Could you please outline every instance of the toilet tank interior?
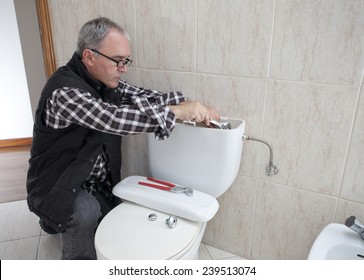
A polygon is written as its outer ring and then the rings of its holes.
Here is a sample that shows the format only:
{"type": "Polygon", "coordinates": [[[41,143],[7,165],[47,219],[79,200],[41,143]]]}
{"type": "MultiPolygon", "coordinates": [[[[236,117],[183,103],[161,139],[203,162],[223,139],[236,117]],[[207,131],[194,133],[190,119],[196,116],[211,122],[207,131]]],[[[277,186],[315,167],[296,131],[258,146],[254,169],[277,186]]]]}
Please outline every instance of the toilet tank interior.
{"type": "Polygon", "coordinates": [[[211,195],[214,197],[218,197],[226,191],[231,185],[235,179],[238,173],[241,160],[243,144],[242,138],[245,130],[245,121],[236,119],[222,119],[221,122],[229,122],[231,125],[231,129],[221,129],[209,128],[202,124],[193,125],[182,123],[177,123],[170,137],[165,140],[155,140],[153,133],[148,135],[148,162],[151,175],[156,178],[187,186],[211,195]]]}

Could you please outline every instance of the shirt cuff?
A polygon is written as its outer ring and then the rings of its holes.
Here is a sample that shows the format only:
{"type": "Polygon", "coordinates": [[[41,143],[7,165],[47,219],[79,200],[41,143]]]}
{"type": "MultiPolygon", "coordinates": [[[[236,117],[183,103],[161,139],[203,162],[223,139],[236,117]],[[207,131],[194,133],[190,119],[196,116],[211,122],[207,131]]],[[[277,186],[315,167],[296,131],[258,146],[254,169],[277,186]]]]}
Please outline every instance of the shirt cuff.
{"type": "Polygon", "coordinates": [[[170,92],[162,94],[156,98],[155,99],[155,104],[162,105],[177,105],[182,102],[187,101],[187,98],[180,92],[170,92]]]}
{"type": "MultiPolygon", "coordinates": [[[[168,104],[157,104],[160,102],[154,102],[151,104],[147,98],[137,98],[135,101],[140,111],[145,114],[153,120],[158,126],[155,132],[155,136],[157,140],[162,140],[167,139],[170,135],[175,126],[175,115],[167,105],[168,104]]],[[[157,99],[153,98],[152,100],[154,101],[157,99]]]]}

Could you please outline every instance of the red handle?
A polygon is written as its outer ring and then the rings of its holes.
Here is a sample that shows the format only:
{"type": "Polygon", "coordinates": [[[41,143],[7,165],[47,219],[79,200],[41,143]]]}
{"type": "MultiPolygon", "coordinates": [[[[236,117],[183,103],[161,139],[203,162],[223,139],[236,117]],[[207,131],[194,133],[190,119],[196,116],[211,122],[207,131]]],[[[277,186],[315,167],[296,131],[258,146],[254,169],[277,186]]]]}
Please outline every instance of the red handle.
{"type": "Polygon", "coordinates": [[[160,180],[154,178],[148,177],[147,180],[157,183],[165,185],[170,187],[174,187],[175,185],[175,184],[168,182],[160,180]]]}
{"type": "Polygon", "coordinates": [[[170,191],[171,189],[171,188],[166,186],[166,187],[154,184],[143,182],[138,182],[138,184],[150,187],[156,188],[158,189],[170,191]]]}

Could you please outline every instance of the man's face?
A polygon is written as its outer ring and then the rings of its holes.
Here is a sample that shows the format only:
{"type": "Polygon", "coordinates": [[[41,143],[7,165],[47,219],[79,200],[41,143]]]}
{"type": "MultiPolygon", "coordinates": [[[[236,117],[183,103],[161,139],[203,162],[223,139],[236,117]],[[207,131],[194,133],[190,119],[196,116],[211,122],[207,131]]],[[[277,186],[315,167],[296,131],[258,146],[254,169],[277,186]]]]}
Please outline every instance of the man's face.
{"type": "Polygon", "coordinates": [[[108,34],[104,39],[101,45],[97,50],[93,51],[89,49],[84,50],[83,55],[83,61],[87,69],[93,78],[100,81],[108,87],[111,88],[115,88],[117,87],[122,74],[127,72],[127,66],[122,62],[130,57],[131,52],[128,39],[122,34],[115,30],[111,30],[108,34]],[[122,60],[117,68],[117,63],[114,61],[119,61],[122,60]]]}

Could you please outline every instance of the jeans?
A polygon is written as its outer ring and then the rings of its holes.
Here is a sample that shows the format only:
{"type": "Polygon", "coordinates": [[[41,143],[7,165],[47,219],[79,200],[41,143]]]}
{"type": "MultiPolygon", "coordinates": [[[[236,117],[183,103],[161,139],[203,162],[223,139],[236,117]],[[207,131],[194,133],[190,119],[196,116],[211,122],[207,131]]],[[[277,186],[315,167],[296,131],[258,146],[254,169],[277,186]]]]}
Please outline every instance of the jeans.
{"type": "Polygon", "coordinates": [[[115,202],[108,200],[98,193],[94,196],[86,191],[85,190],[81,190],[76,197],[73,208],[73,212],[70,219],[67,223],[65,232],[61,233],[62,259],[66,260],[75,259],[96,259],[96,253],[94,245],[94,237],[97,226],[103,217],[115,206],[115,202]]]}

